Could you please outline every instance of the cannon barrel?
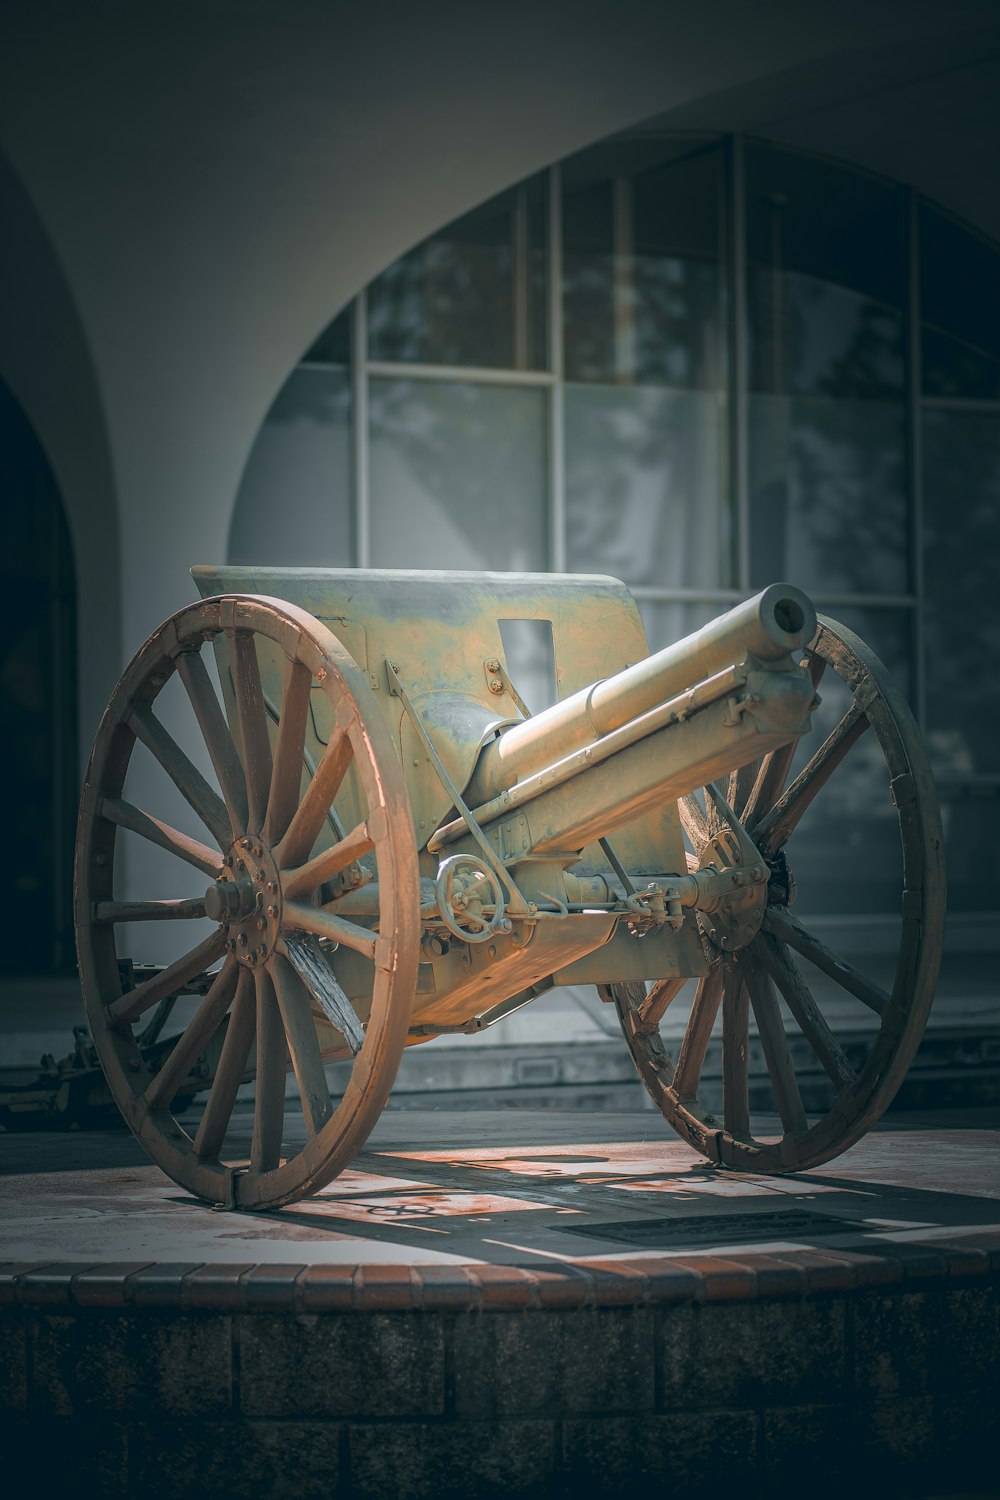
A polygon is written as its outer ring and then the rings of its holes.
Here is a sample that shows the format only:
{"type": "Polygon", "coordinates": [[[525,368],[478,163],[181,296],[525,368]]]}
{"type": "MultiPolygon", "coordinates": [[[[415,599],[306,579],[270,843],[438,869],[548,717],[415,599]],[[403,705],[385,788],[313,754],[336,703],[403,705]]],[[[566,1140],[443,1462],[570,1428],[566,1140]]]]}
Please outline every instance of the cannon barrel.
{"type": "Polygon", "coordinates": [[[485,802],[526,777],[611,732],[716,673],[750,656],[767,661],[777,661],[811,641],[816,629],[816,611],[807,596],[792,585],[775,583],[689,636],[606,679],[602,679],[530,719],[510,727],[483,748],[466,794],[472,802],[485,802]]]}

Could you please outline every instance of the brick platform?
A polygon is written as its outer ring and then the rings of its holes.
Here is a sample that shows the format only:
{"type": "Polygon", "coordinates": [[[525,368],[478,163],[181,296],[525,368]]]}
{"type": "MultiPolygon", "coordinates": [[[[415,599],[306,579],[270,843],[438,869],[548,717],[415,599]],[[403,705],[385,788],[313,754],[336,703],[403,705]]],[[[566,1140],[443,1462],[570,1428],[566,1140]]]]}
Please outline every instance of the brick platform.
{"type": "Polygon", "coordinates": [[[545,1147],[516,1141],[529,1122],[509,1122],[507,1146],[470,1146],[469,1133],[497,1140],[498,1120],[456,1115],[424,1123],[424,1144],[462,1135],[464,1148],[413,1150],[390,1119],[351,1179],[282,1214],[213,1213],[194,1204],[149,1168],[8,1178],[7,1245],[44,1238],[54,1221],[71,1254],[97,1224],[109,1253],[72,1262],[23,1260],[0,1267],[0,1402],[5,1450],[25,1453],[49,1493],[157,1497],[422,1497],[635,1495],[649,1482],[682,1497],[905,1496],[996,1493],[1000,1429],[1000,1181],[981,1183],[994,1133],[881,1133],[823,1172],[782,1180],[699,1177],[685,1148],[671,1144],[661,1174],[649,1173],[650,1144],[619,1122],[621,1142],[602,1145],[598,1119],[584,1148],[578,1119],[545,1147]],[[821,1245],[733,1246],[714,1252],[607,1249],[599,1234],[691,1222],[692,1207],[732,1236],[744,1194],[769,1226],[785,1211],[789,1226],[808,1222],[794,1198],[823,1195],[843,1230],[821,1245]],[[176,1252],[170,1229],[199,1249],[186,1261],[158,1258],[176,1252]],[[158,1221],[159,1255],[133,1253],[158,1221]],[[569,1258],[568,1213],[585,1225],[569,1258]],[[238,1259],[252,1241],[269,1259],[238,1259]]]}

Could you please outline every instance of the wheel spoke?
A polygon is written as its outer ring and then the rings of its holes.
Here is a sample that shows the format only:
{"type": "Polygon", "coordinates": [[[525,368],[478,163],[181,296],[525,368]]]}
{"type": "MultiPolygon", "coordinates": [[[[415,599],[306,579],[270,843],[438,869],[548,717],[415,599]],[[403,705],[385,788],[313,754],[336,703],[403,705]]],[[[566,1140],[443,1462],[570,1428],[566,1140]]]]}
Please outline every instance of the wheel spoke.
{"type": "Polygon", "coordinates": [[[365,1032],[349,999],[340,985],[325,955],[314,938],[297,938],[289,936],[283,941],[287,957],[330,1024],[343,1035],[352,1052],[358,1054],[364,1042],[365,1032]]]}
{"type": "Polygon", "coordinates": [[[765,929],[794,949],[880,1016],[884,1016],[891,1004],[891,996],[877,984],[862,974],[814,936],[783,907],[769,907],[765,913],[763,924],[765,929]]]}
{"type": "Polygon", "coordinates": [[[312,675],[308,667],[299,661],[287,659],[285,668],[281,707],[276,736],[267,811],[262,832],[265,840],[272,844],[284,834],[300,799],[304,749],[309,709],[312,675]]]}
{"type": "Polygon", "coordinates": [[[218,1065],[194,1142],[195,1154],[201,1157],[217,1157],[222,1147],[227,1127],[231,1118],[239,1087],[246,1072],[249,1054],[256,1028],[255,1000],[253,979],[249,969],[241,968],[218,1065]]]}
{"type": "Polygon", "coordinates": [[[128,717],[129,727],[140,741],[147,747],[222,848],[228,848],[231,842],[231,825],[224,802],[211,788],[205,779],[149,709],[140,708],[132,711],[128,717]]]}
{"type": "Polygon", "coordinates": [[[385,827],[385,817],[379,808],[372,818],[359,824],[341,840],[330,848],[321,852],[305,864],[282,874],[282,888],[286,900],[314,890],[376,847],[373,822],[385,827]]]}
{"type": "Polygon", "coordinates": [[[117,825],[135,833],[152,843],[166,850],[208,875],[217,876],[222,866],[222,855],[208,846],[184,834],[121,798],[105,796],[99,804],[99,815],[117,825]]]}
{"type": "Polygon", "coordinates": [[[176,992],[220,957],[225,950],[226,942],[221,930],[217,928],[201,944],[151,978],[110,1003],[106,1009],[111,1024],[125,1024],[131,1022],[162,999],[176,992]]]}
{"type": "Polygon", "coordinates": [[[283,908],[282,927],[293,932],[301,931],[342,943],[374,960],[376,947],[376,938],[369,930],[335,915],[324,908],[315,908],[305,903],[286,901],[283,908]]]}
{"type": "Polygon", "coordinates": [[[681,976],[657,982],[636,1008],[636,1013],[641,1029],[649,1030],[658,1026],[668,1007],[687,983],[687,976],[681,976]]]}
{"type": "Polygon", "coordinates": [[[723,993],[723,975],[721,962],[716,962],[699,982],[693,1002],[690,1015],[678,1054],[672,1082],[679,1099],[693,1099],[696,1095],[711,1035],[723,993]]]}
{"type": "Polygon", "coordinates": [[[193,898],[159,899],[140,901],[101,901],[94,903],[94,921],[108,923],[137,921],[205,918],[204,897],[193,898]]]}
{"type": "Polygon", "coordinates": [[[247,803],[243,771],[233,739],[203,659],[197,651],[184,651],[177,658],[178,671],[195,713],[225,800],[233,836],[246,829],[247,803]]]}
{"type": "Polygon", "coordinates": [[[798,968],[786,947],[770,934],[764,933],[754,939],[753,950],[778,987],[796,1022],[816,1056],[838,1091],[855,1083],[857,1075],[819,1009],[798,968]]]}
{"type": "Polygon", "coordinates": [[[272,772],[272,755],[256,645],[253,633],[247,630],[237,630],[227,634],[233,665],[233,679],[246,782],[249,831],[256,833],[261,830],[265,819],[272,772]]]}
{"type": "Polygon", "coordinates": [[[281,868],[299,865],[308,857],[352,759],[352,749],[347,733],[341,729],[333,734],[299,805],[275,852],[276,861],[281,868]]]}
{"type": "Polygon", "coordinates": [[[286,1059],[286,1043],[281,1017],[270,976],[265,969],[258,969],[254,975],[256,990],[256,1075],[254,1121],[251,1148],[251,1167],[257,1171],[269,1171],[279,1166],[284,1118],[286,1059]]]}
{"type": "Polygon", "coordinates": [[[761,761],[757,759],[731,772],[729,777],[726,795],[726,800],[736,813],[745,823],[745,815],[741,810],[745,808],[748,799],[755,782],[761,761]]]}
{"type": "Polygon", "coordinates": [[[798,740],[794,740],[774,750],[764,757],[746,805],[743,820],[748,829],[752,829],[763,814],[770,810],[783,788],[794,758],[798,740]]]}
{"type": "Polygon", "coordinates": [[[754,830],[755,842],[772,852],[784,846],[803,814],[857,741],[868,727],[865,709],[855,701],[811,759],[776,803],[760,820],[754,830]]]}
{"type": "Polygon", "coordinates": [[[288,961],[277,953],[272,960],[271,971],[292,1064],[299,1087],[301,1105],[309,1133],[313,1135],[319,1132],[329,1119],[333,1110],[312,1014],[312,1002],[308,991],[288,961]]]}
{"type": "Polygon", "coordinates": [[[809,1128],[790,1054],[779,1005],[769,976],[751,954],[741,955],[741,966],[755,1017],[774,1096],[784,1131],[790,1134],[803,1133],[809,1128]]]}
{"type": "Polygon", "coordinates": [[[679,799],[677,806],[682,827],[697,855],[709,839],[708,828],[704,814],[694,795],[690,794],[679,799]]]}
{"type": "Polygon", "coordinates": [[[814,689],[817,689],[825,673],[827,664],[824,658],[814,654],[810,654],[807,658],[807,669],[811,677],[814,689]]]}
{"type": "Polygon", "coordinates": [[[233,997],[236,988],[239,966],[233,957],[226,960],[189,1025],[178,1039],[163,1065],[146,1090],[145,1099],[150,1109],[155,1110],[169,1106],[179,1087],[204,1048],[218,1029],[233,997]]]}
{"type": "Polygon", "coordinates": [[[748,1139],[750,1132],[749,1108],[748,1030],[749,1010],[747,990],[739,967],[732,960],[722,960],[723,1054],[723,1091],[725,1128],[729,1134],[738,1139],[748,1139]]]}

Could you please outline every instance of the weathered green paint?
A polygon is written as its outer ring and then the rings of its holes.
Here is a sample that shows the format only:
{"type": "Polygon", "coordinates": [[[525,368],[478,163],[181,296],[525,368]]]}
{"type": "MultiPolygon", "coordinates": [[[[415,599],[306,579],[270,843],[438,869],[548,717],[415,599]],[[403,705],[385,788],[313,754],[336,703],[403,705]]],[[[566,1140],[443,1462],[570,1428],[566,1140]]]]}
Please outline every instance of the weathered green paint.
{"type": "MultiPolygon", "coordinates": [[[[813,607],[797,590],[771,589],[669,650],[650,656],[636,604],[625,586],[610,577],[204,567],[193,572],[202,595],[261,593],[307,610],[338,637],[367,676],[404,770],[424,877],[433,878],[443,857],[484,857],[507,882],[508,923],[476,942],[455,941],[423,964],[412,1016],[415,1040],[436,1026],[461,1026],[535,985],[699,975],[706,965],[688,891],[672,922],[638,938],[618,911],[598,910],[616,899],[612,864],[598,841],[613,834],[615,856],[639,889],[653,876],[687,878],[687,865],[675,799],[786,742],[808,727],[813,685],[787,652],[815,629],[813,607]],[[505,620],[547,621],[551,625],[558,703],[527,721],[506,663],[500,625],[505,620]],[[474,804],[471,827],[459,800],[474,804]]],[[[333,958],[339,981],[364,1019],[372,972],[363,957],[341,948],[333,958]]],[[[351,772],[347,775],[320,843],[330,843],[365,815],[351,772]]],[[[314,690],[306,750],[317,761],[333,729],[327,696],[314,690]]],[[[281,700],[281,650],[260,641],[260,666],[265,700],[281,700]]],[[[358,916],[378,912],[376,888],[356,893],[358,916]]],[[[222,685],[230,692],[225,640],[216,644],[222,685]]],[[[326,1052],[337,1048],[338,1033],[318,1020],[326,1052]]]]}

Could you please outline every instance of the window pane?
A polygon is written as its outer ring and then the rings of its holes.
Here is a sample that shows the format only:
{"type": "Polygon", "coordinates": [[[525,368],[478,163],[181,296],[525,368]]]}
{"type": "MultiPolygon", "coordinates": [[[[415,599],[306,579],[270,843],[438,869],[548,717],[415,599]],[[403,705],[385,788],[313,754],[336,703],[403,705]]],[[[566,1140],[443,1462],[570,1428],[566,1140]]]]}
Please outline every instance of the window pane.
{"type": "MultiPolygon", "coordinates": [[[[898,824],[890,793],[888,772],[877,738],[871,730],[862,735],[803,816],[786,850],[799,889],[795,910],[808,924],[811,918],[827,919],[846,912],[899,916],[902,887],[902,864],[898,824]]],[[[904,696],[910,691],[910,644],[913,614],[908,610],[835,606],[824,612],[857,634],[884,662],[904,696]]],[[[798,773],[851,705],[851,692],[828,667],[818,687],[821,702],[813,716],[813,729],[798,745],[790,776],[798,773]]]]}
{"type": "MultiPolygon", "coordinates": [[[[751,267],[772,277],[805,277],[821,286],[847,290],[882,308],[900,310],[905,304],[907,262],[906,245],[907,205],[904,191],[858,172],[813,158],[753,144],[746,152],[747,255],[751,267]]],[[[832,321],[825,330],[829,338],[837,336],[832,321]]],[[[781,310],[778,298],[773,310],[781,310]]]]}
{"type": "Polygon", "coordinates": [[[656,601],[646,599],[639,601],[639,608],[648,639],[651,654],[674,644],[719,616],[725,614],[732,605],[725,602],[706,603],[685,601],[656,601]]]}
{"type": "Polygon", "coordinates": [[[947,334],[925,323],[922,330],[922,381],[924,394],[929,397],[936,397],[995,400],[1000,398],[1000,359],[994,358],[973,343],[947,334]]]}
{"type": "Polygon", "coordinates": [[[926,613],[925,618],[928,738],[937,770],[956,773],[1000,771],[1000,701],[996,688],[1000,655],[1000,614],[997,609],[996,559],[1000,542],[1000,415],[957,411],[925,411],[923,433],[926,613]]]}
{"type": "Polygon", "coordinates": [[[370,384],[370,486],[372,564],[376,566],[455,569],[542,570],[547,566],[546,458],[546,391],[445,381],[373,379],[370,384]]]}
{"type": "Polygon", "coordinates": [[[707,390],[720,388],[725,378],[724,308],[721,269],[723,161],[721,146],[687,141],[638,140],[609,143],[570,159],[563,167],[564,333],[566,376],[573,381],[622,382],[707,390]]]}
{"type": "Polygon", "coordinates": [[[565,387],[567,550],[570,571],[610,573],[632,583],[663,587],[717,587],[725,584],[729,551],[729,508],[724,498],[725,422],[723,406],[714,395],[693,391],[576,385],[565,387]]]}
{"type": "Polygon", "coordinates": [[[245,564],[351,566],[353,562],[350,437],[350,378],[346,368],[332,366],[323,369],[301,368],[293,372],[271,408],[254,445],[243,476],[230,531],[228,561],[245,564]]]}
{"type": "Polygon", "coordinates": [[[796,396],[752,394],[748,402],[751,576],[756,587],[784,578],[810,591],[907,592],[909,580],[905,440],[905,416],[902,404],[796,396]]]}
{"type": "Polygon", "coordinates": [[[751,575],[758,586],[782,577],[816,591],[906,592],[909,586],[906,464],[904,307],[907,268],[905,194],[862,174],[757,145],[747,151],[747,267],[749,363],[749,482],[751,502],[751,575]]]}
{"type": "Polygon", "coordinates": [[[499,368],[542,369],[546,363],[546,243],[545,180],[537,177],[499,196],[443,229],[390,266],[368,289],[369,354],[372,360],[499,368]]]}
{"type": "Polygon", "coordinates": [[[996,785],[986,788],[941,787],[948,884],[948,908],[951,913],[962,911],[990,912],[996,918],[1000,913],[1000,865],[995,856],[1000,839],[1000,789],[996,785]]]}
{"type": "Polygon", "coordinates": [[[304,361],[312,363],[324,363],[347,366],[350,360],[350,312],[346,310],[329,324],[303,357],[304,361]]]}
{"type": "Polygon", "coordinates": [[[922,320],[923,324],[923,390],[930,396],[1000,397],[1000,255],[994,247],[929,205],[922,203],[919,216],[922,320]]]}

